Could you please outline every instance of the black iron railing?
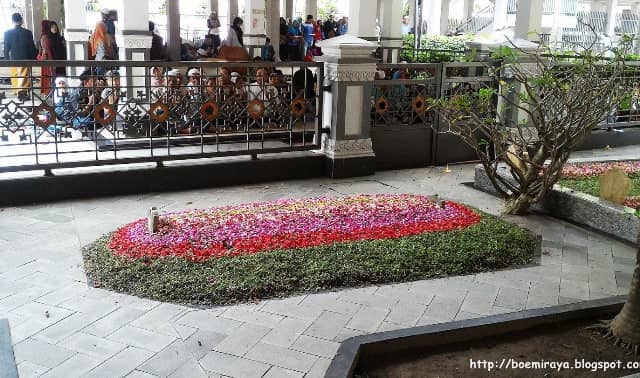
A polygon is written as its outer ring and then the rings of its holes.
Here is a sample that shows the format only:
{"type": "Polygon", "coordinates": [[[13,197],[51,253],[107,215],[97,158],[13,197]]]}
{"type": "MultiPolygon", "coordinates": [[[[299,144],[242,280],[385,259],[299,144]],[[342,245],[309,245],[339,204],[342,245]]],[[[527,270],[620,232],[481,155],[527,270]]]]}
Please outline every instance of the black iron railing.
{"type": "Polygon", "coordinates": [[[163,161],[239,155],[251,155],[317,149],[319,145],[319,127],[321,123],[322,96],[318,95],[323,73],[320,63],[255,63],[199,61],[195,62],[151,62],[97,61],[67,62],[1,61],[0,75],[14,67],[22,67],[13,81],[22,86],[21,93],[5,85],[0,90],[0,172],[9,172],[42,169],[49,172],[53,169],[86,166],[151,162],[161,165],[163,161]],[[56,66],[67,73],[56,75],[56,66]]]}

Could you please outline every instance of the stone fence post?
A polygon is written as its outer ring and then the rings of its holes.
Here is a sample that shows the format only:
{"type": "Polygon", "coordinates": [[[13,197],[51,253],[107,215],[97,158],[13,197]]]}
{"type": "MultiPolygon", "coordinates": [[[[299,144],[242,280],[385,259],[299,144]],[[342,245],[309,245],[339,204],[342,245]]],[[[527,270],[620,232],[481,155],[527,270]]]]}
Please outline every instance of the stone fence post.
{"type": "Polygon", "coordinates": [[[332,178],[342,178],[367,175],[375,173],[375,157],[370,136],[370,121],[371,95],[377,60],[371,57],[378,45],[349,35],[345,35],[319,42],[324,55],[316,60],[324,62],[324,92],[323,127],[330,127],[330,135],[323,134],[321,152],[326,156],[325,173],[332,178]]]}

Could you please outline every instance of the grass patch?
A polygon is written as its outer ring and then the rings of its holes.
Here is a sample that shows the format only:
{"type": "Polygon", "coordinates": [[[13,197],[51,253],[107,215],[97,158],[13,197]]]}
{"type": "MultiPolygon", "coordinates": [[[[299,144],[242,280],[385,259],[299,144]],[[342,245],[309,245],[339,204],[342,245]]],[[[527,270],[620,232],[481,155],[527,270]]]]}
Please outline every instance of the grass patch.
{"type": "Polygon", "coordinates": [[[402,238],[352,242],[300,249],[271,251],[248,255],[210,259],[203,262],[196,262],[174,257],[140,260],[116,256],[107,247],[109,235],[105,235],[85,248],[83,253],[86,274],[95,286],[157,300],[191,304],[220,305],[336,288],[409,281],[486,271],[530,263],[536,244],[536,238],[528,231],[487,214],[483,214],[483,219],[477,224],[462,230],[426,233],[402,238]]]}
{"type": "MultiPolygon", "coordinates": [[[[600,192],[599,180],[599,176],[588,176],[590,177],[568,178],[562,178],[558,183],[562,186],[566,187],[588,194],[598,197],[600,192]]],[[[630,196],[640,196],[640,173],[633,173],[628,176],[633,181],[633,188],[629,195],[630,196]]]]}

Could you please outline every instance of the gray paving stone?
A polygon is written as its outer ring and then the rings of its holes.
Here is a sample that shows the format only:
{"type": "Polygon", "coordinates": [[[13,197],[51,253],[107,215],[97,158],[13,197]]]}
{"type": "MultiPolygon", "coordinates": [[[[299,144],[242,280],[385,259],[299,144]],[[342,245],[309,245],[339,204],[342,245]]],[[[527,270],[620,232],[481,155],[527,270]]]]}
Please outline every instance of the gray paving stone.
{"type": "Polygon", "coordinates": [[[335,342],[304,335],[301,335],[294,343],[289,349],[294,350],[321,357],[332,358],[334,357],[340,345],[339,343],[335,342]]]}
{"type": "MultiPolygon", "coordinates": [[[[450,321],[454,319],[458,312],[462,304],[462,300],[458,300],[437,295],[436,295],[430,304],[421,318],[435,319],[443,321],[450,321]]],[[[419,320],[418,326],[420,322],[419,320]]]]}
{"type": "Polygon", "coordinates": [[[198,330],[183,342],[186,349],[198,360],[202,358],[210,351],[227,337],[227,335],[220,334],[213,332],[202,330],[198,330]]]}
{"type": "Polygon", "coordinates": [[[93,323],[84,329],[83,332],[101,337],[105,337],[109,335],[125,325],[140,317],[144,312],[140,310],[126,307],[121,307],[93,323]]]}
{"type": "Polygon", "coordinates": [[[125,377],[130,378],[153,378],[158,376],[136,370],[134,370],[134,371],[130,373],[125,377]]]}
{"type": "Polygon", "coordinates": [[[174,372],[168,378],[207,378],[208,376],[203,369],[197,362],[193,361],[189,361],[174,372]]]}
{"type": "Polygon", "coordinates": [[[255,361],[214,351],[212,351],[199,361],[201,366],[207,371],[221,374],[232,377],[244,377],[248,378],[257,377],[255,378],[262,377],[270,367],[270,365],[255,361]]]}
{"type": "Polygon", "coordinates": [[[582,265],[578,266],[576,265],[562,264],[562,278],[574,281],[588,282],[590,273],[590,267],[587,265],[582,265]]]}
{"type": "Polygon", "coordinates": [[[542,296],[538,296],[528,295],[527,301],[525,309],[531,309],[547,307],[558,305],[559,295],[554,295],[542,296]]]}
{"type": "Polygon", "coordinates": [[[377,332],[391,331],[401,329],[410,328],[406,325],[404,324],[394,323],[386,321],[382,322],[377,330],[377,332]]]}
{"type": "Polygon", "coordinates": [[[465,312],[463,311],[459,311],[454,320],[462,320],[476,318],[481,317],[484,315],[478,314],[465,312]]]}
{"type": "MultiPolygon", "coordinates": [[[[390,313],[385,319],[386,323],[387,322],[402,324],[409,326],[415,325],[419,319],[424,313],[427,307],[427,306],[419,302],[408,302],[401,299],[397,304],[392,307],[390,313]]],[[[432,298],[428,301],[431,302],[432,298]]]]}
{"type": "Polygon", "coordinates": [[[53,368],[57,366],[74,355],[76,354],[76,352],[59,346],[50,344],[43,341],[30,339],[20,342],[14,346],[14,355],[17,364],[27,361],[33,364],[49,368],[53,368]]]}
{"type": "Polygon", "coordinates": [[[630,287],[632,278],[632,273],[631,273],[616,271],[615,274],[617,284],[618,288],[622,288],[627,289],[630,287]]]}
{"type": "Polygon", "coordinates": [[[356,336],[358,336],[370,333],[370,332],[359,330],[347,328],[345,327],[340,330],[337,336],[333,338],[333,341],[338,342],[342,342],[347,339],[356,336]]]}
{"type": "Polygon", "coordinates": [[[63,340],[84,328],[96,320],[96,318],[79,313],[75,313],[52,325],[40,332],[35,334],[33,338],[42,340],[54,344],[58,343],[63,340]]]}
{"type": "Polygon", "coordinates": [[[86,374],[84,378],[107,378],[124,377],[130,373],[141,364],[153,356],[153,352],[129,346],[104,362],[86,374]]]}
{"type": "Polygon", "coordinates": [[[340,301],[336,292],[332,292],[330,293],[322,293],[308,296],[299,304],[305,305],[322,308],[322,309],[334,312],[353,315],[360,309],[361,305],[355,303],[340,301]]]}
{"type": "Polygon", "coordinates": [[[299,377],[300,378],[306,375],[303,373],[290,370],[275,366],[272,366],[267,372],[264,376],[264,378],[284,378],[291,377],[295,378],[299,377]]]}
{"type": "Polygon", "coordinates": [[[207,310],[197,310],[185,314],[175,322],[179,324],[210,331],[223,334],[229,334],[243,323],[241,322],[230,319],[218,317],[216,312],[214,312],[207,310]]]}
{"type": "Polygon", "coordinates": [[[320,307],[305,305],[301,305],[294,303],[277,301],[279,302],[275,302],[267,303],[261,308],[261,312],[265,312],[275,314],[306,320],[316,320],[324,310],[320,307]]]}
{"type": "Polygon", "coordinates": [[[285,348],[291,346],[296,339],[311,325],[312,321],[293,318],[285,318],[280,322],[278,327],[271,330],[268,334],[263,337],[261,341],[265,343],[281,346],[285,348]]]}
{"type": "Polygon", "coordinates": [[[127,344],[114,341],[80,332],[77,332],[60,343],[59,345],[68,349],[88,355],[101,361],[105,360],[126,348],[127,344]]]}
{"type": "MultiPolygon", "coordinates": [[[[398,301],[398,297],[392,297],[376,295],[371,292],[372,291],[366,292],[362,290],[357,291],[351,290],[346,292],[339,295],[339,299],[342,301],[355,303],[364,305],[384,308],[388,308],[394,305],[398,301]]],[[[376,287],[372,287],[373,289],[377,289],[376,287]]]]}
{"type": "Polygon", "coordinates": [[[132,326],[149,330],[156,330],[156,328],[178,317],[186,311],[186,307],[168,303],[162,303],[146,313],[131,323],[132,326]]]}
{"type": "Polygon", "coordinates": [[[186,349],[180,340],[164,349],[136,368],[138,370],[152,374],[161,377],[167,377],[183,365],[190,361],[195,361],[195,358],[186,349]]]}
{"type": "Polygon", "coordinates": [[[389,314],[389,310],[384,308],[379,308],[366,306],[362,306],[360,310],[355,314],[353,316],[346,325],[348,328],[360,330],[364,331],[373,332],[377,329],[379,325],[389,314]]]}
{"type": "Polygon", "coordinates": [[[583,299],[588,299],[589,295],[589,287],[587,282],[569,280],[562,279],[560,286],[560,296],[562,297],[583,299]]]}
{"type": "Polygon", "coordinates": [[[234,355],[241,357],[266,335],[271,329],[266,327],[260,326],[253,324],[245,323],[236,329],[228,336],[213,348],[213,350],[223,353],[234,355]]]}
{"type": "Polygon", "coordinates": [[[330,340],[334,339],[338,334],[342,328],[346,326],[351,317],[350,315],[341,314],[325,311],[321,315],[318,319],[313,322],[304,332],[304,334],[330,340]]]}
{"type": "Polygon", "coordinates": [[[75,355],[41,376],[43,378],[62,377],[69,378],[82,377],[87,372],[99,364],[101,360],[79,353],[75,355]]]}
{"type": "Polygon", "coordinates": [[[556,298],[559,294],[560,286],[559,282],[557,283],[552,283],[544,281],[532,281],[529,290],[529,295],[538,297],[555,296],[556,298]]]}
{"type": "Polygon", "coordinates": [[[584,299],[581,299],[565,297],[560,296],[559,299],[559,305],[569,304],[574,303],[580,302],[584,299]]]}
{"type": "Polygon", "coordinates": [[[318,358],[319,357],[308,354],[264,343],[257,343],[245,356],[246,358],[257,361],[305,373],[309,371],[318,358]]]}
{"type": "Polygon", "coordinates": [[[125,344],[126,344],[156,352],[158,352],[166,347],[173,342],[176,338],[131,326],[128,325],[121,328],[109,336],[108,339],[125,344]]]}
{"type": "Polygon", "coordinates": [[[50,368],[38,365],[28,361],[24,361],[17,365],[18,373],[20,378],[34,378],[40,376],[50,369],[50,368]]]}
{"type": "Polygon", "coordinates": [[[312,367],[310,371],[305,375],[305,378],[324,378],[327,370],[331,362],[331,360],[326,358],[319,358],[312,367]]]}
{"type": "Polygon", "coordinates": [[[580,265],[584,266],[588,265],[588,256],[586,247],[572,247],[564,246],[563,251],[562,260],[563,264],[574,265],[580,265]]]}
{"type": "Polygon", "coordinates": [[[495,305],[498,306],[521,310],[525,307],[528,294],[528,291],[509,288],[501,288],[495,301],[495,305]]]}
{"type": "Polygon", "coordinates": [[[280,315],[271,314],[262,312],[245,310],[232,307],[223,312],[220,316],[221,317],[234,320],[241,322],[245,322],[265,327],[275,327],[284,317],[280,315]]]}
{"type": "Polygon", "coordinates": [[[73,298],[81,296],[89,291],[89,288],[86,284],[74,282],[38,298],[37,301],[41,303],[53,305],[57,305],[73,298]]]}
{"type": "Polygon", "coordinates": [[[490,312],[489,311],[489,315],[495,315],[499,314],[510,313],[519,311],[520,310],[511,308],[499,306],[493,306],[490,312]]]}

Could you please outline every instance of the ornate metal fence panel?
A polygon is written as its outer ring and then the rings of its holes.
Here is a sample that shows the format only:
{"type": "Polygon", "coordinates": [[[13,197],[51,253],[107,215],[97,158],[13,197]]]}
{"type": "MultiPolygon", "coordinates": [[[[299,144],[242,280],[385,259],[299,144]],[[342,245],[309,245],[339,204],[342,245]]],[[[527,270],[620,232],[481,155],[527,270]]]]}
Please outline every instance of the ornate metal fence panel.
{"type": "Polygon", "coordinates": [[[378,78],[374,82],[372,94],[371,123],[373,127],[384,125],[419,125],[430,127],[435,123],[436,115],[430,108],[428,104],[429,100],[438,98],[440,82],[440,64],[378,64],[378,78]]]}
{"type": "Polygon", "coordinates": [[[320,63],[252,63],[200,61],[194,62],[59,62],[12,61],[0,63],[0,69],[12,72],[13,87],[0,88],[0,172],[102,165],[153,162],[237,155],[250,155],[315,149],[319,147],[319,129],[321,122],[322,96],[318,95],[323,73],[320,63]]]}

